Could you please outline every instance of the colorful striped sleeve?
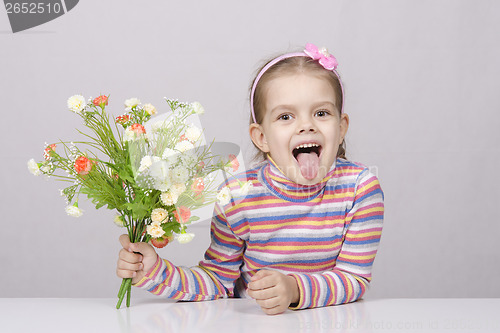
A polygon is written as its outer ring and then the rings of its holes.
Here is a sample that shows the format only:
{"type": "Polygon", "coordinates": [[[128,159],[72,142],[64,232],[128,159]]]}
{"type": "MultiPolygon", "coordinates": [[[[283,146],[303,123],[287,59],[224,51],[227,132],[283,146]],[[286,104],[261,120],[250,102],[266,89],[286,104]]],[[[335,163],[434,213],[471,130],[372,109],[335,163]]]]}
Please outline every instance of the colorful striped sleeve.
{"type": "Polygon", "coordinates": [[[371,280],[371,269],[378,247],[381,235],[384,211],[383,194],[378,179],[366,169],[357,178],[356,189],[352,208],[348,211],[345,219],[344,240],[334,268],[326,272],[314,274],[289,274],[296,279],[299,289],[299,303],[289,307],[294,309],[312,308],[347,303],[360,299],[366,291],[371,280]]]}
{"type": "Polygon", "coordinates": [[[190,301],[203,301],[233,296],[235,282],[240,275],[240,269],[244,247],[244,243],[233,234],[220,207],[216,205],[217,214],[212,220],[211,228],[212,242],[205,255],[205,260],[201,262],[199,266],[188,268],[175,266],[170,261],[158,258],[153,268],[135,285],[154,294],[177,300],[190,301]]]}

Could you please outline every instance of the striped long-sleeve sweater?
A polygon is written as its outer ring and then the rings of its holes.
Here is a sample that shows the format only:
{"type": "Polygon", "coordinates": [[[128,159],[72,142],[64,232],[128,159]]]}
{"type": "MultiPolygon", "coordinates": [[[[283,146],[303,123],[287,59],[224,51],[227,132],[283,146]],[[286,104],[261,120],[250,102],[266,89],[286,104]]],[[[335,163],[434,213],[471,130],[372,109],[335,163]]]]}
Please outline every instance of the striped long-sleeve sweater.
{"type": "Polygon", "coordinates": [[[378,180],[365,166],[338,158],[336,163],[321,183],[311,186],[294,184],[282,174],[273,161],[269,160],[255,168],[229,179],[225,185],[231,190],[232,197],[229,203],[223,206],[216,204],[211,226],[211,244],[198,266],[189,268],[176,266],[169,261],[158,258],[154,266],[136,286],[146,289],[155,294],[179,300],[210,300],[225,297],[245,297],[247,284],[255,273],[262,269],[275,270],[295,277],[299,288],[299,303],[294,305],[293,309],[310,308],[352,302],[362,297],[371,279],[371,271],[381,235],[384,208],[382,191],[378,180]],[[252,185],[247,193],[242,193],[240,185],[248,180],[252,185]]]}

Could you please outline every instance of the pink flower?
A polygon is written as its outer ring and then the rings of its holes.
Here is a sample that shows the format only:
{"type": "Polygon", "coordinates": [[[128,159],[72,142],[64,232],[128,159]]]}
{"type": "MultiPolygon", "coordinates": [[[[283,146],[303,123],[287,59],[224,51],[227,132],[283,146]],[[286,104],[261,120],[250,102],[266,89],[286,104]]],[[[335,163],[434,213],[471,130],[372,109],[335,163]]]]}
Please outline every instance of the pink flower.
{"type": "Polygon", "coordinates": [[[229,157],[230,161],[229,164],[233,171],[234,172],[236,172],[238,169],[240,165],[238,160],[234,154],[230,154],[229,157]]]}
{"type": "Polygon", "coordinates": [[[319,48],[315,45],[311,43],[307,43],[304,52],[305,53],[313,59],[315,60],[319,60],[319,62],[325,69],[330,70],[335,70],[338,65],[337,61],[335,57],[328,53],[327,49],[325,48],[317,49],[319,48]]]}
{"type": "Polygon", "coordinates": [[[49,144],[45,149],[43,155],[46,161],[51,159],[51,153],[54,152],[55,152],[56,146],[56,144],[49,144]]]}
{"type": "Polygon", "coordinates": [[[74,164],[74,168],[77,173],[81,175],[85,175],[89,173],[90,169],[91,170],[94,163],[85,156],[81,156],[76,159],[74,164]]]}
{"type": "Polygon", "coordinates": [[[129,128],[131,131],[137,134],[145,134],[146,132],[146,131],[143,125],[136,123],[134,124],[132,124],[129,128]]]}
{"type": "Polygon", "coordinates": [[[204,189],[204,181],[202,177],[198,177],[193,179],[193,184],[192,182],[191,188],[195,195],[196,196],[202,193],[204,189]]]}
{"type": "Polygon", "coordinates": [[[99,106],[103,107],[107,105],[108,105],[108,97],[104,95],[101,95],[93,100],[93,103],[95,106],[99,106]]]}
{"type": "Polygon", "coordinates": [[[183,224],[188,222],[190,217],[191,217],[191,212],[189,208],[185,206],[179,206],[181,207],[177,207],[176,211],[174,211],[174,216],[177,221],[182,224],[183,224]]]}

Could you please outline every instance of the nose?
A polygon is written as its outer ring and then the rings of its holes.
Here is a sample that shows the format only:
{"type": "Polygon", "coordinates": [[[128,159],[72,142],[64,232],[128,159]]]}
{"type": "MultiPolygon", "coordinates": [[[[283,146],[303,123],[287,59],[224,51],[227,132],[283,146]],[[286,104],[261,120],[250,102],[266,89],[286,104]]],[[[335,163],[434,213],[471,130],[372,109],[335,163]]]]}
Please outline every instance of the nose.
{"type": "Polygon", "coordinates": [[[307,133],[315,133],[316,131],[316,127],[313,120],[309,117],[302,117],[299,122],[298,127],[298,132],[302,134],[307,133]]]}

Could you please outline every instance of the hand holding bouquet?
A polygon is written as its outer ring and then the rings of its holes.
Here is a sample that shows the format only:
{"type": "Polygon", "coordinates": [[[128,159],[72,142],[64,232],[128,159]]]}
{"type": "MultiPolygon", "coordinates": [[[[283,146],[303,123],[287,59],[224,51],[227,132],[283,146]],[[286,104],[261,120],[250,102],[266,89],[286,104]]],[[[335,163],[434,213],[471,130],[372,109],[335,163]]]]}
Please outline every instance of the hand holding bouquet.
{"type": "MultiPolygon", "coordinates": [[[[91,133],[80,132],[90,141],[72,142],[63,142],[47,144],[43,154],[45,160],[38,162],[32,159],[28,163],[29,170],[36,175],[44,174],[72,183],[61,191],[68,201],[66,211],[70,216],[80,217],[83,212],[78,206],[80,195],[86,195],[95,205],[96,209],[104,206],[117,212],[115,223],[126,228],[131,242],[148,242],[157,247],[165,247],[175,236],[181,244],[190,241],[194,235],[187,232],[187,226],[200,218],[193,215],[192,211],[214,202],[217,198],[214,181],[216,172],[237,165],[234,154],[224,159],[211,153],[210,146],[202,145],[202,130],[186,121],[190,116],[205,113],[200,103],[182,103],[172,100],[166,100],[172,112],[167,118],[153,123],[147,132],[145,124],[158,112],[152,104],[141,105],[139,99],[133,98],[125,101],[126,113],[113,119],[107,114],[108,96],[100,96],[87,103],[83,96],[77,95],[68,99],[68,108],[81,117],[85,126],[91,133]],[[78,145],[86,146],[87,150],[81,150],[78,145]]],[[[121,306],[122,299],[127,295],[127,307],[130,303],[131,279],[123,279],[118,298],[117,309],[121,306]]]]}

